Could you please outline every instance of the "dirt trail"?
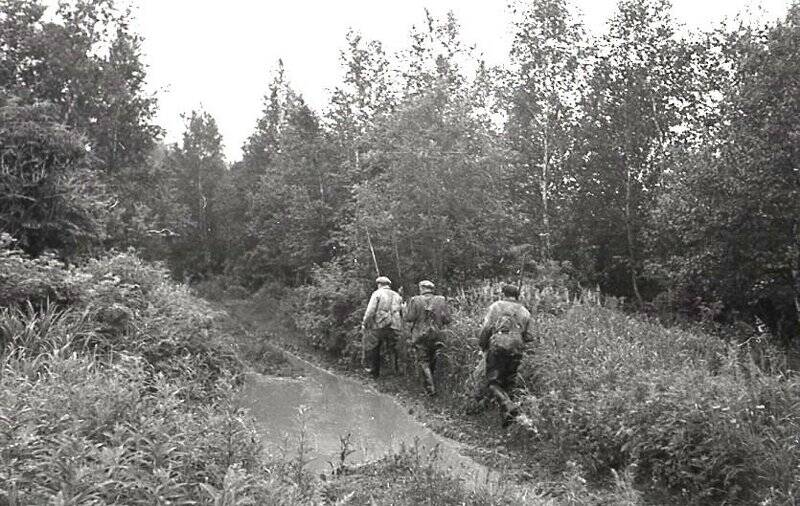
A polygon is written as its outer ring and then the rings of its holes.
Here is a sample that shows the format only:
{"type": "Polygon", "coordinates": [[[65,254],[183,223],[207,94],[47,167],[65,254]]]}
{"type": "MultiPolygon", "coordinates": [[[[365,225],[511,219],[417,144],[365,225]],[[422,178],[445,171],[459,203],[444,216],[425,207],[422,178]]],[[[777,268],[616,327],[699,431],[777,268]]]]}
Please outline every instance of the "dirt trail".
{"type": "Polygon", "coordinates": [[[462,482],[467,490],[485,489],[520,498],[524,504],[581,504],[604,505],[629,504],[665,504],[662,497],[642,491],[640,499],[632,500],[630,489],[611,482],[588,482],[574,469],[565,469],[559,465],[562,458],[555,447],[533,436],[531,429],[514,424],[508,429],[501,428],[497,410],[490,409],[468,416],[456,406],[425,395],[420,386],[401,374],[394,376],[390,373],[375,381],[358,371],[352,371],[333,358],[310,349],[305,339],[294,330],[288,316],[279,310],[276,300],[226,302],[224,306],[246,331],[245,347],[267,357],[263,367],[250,357],[254,367],[267,375],[253,374],[247,382],[241,398],[257,418],[260,431],[275,450],[281,448],[296,452],[299,427],[305,425],[312,450],[307,455],[311,471],[327,472],[337,465],[342,447],[340,438],[351,434],[351,454],[345,463],[352,465],[372,461],[403,446],[416,446],[422,455],[438,447],[437,464],[462,482]]]}
{"type": "Polygon", "coordinates": [[[327,361],[303,347],[298,336],[294,335],[286,316],[277,311],[274,303],[265,301],[257,305],[251,302],[226,302],[226,308],[247,330],[252,341],[267,343],[285,355],[294,378],[277,379],[256,374],[250,377],[243,392],[242,402],[250,408],[257,419],[263,436],[272,443],[274,450],[296,447],[300,417],[304,419],[308,429],[309,441],[314,448],[309,468],[329,472],[341,449],[341,438],[351,434],[354,452],[348,459],[348,463],[364,462],[395,450],[402,444],[413,446],[418,439],[424,450],[431,451],[438,443],[440,450],[439,459],[445,467],[457,469],[473,484],[501,482],[507,487],[532,487],[548,495],[546,482],[552,483],[552,477],[537,465],[531,465],[531,457],[514,452],[514,443],[499,426],[496,412],[468,419],[458,416],[424,396],[418,397],[403,386],[404,378],[384,377],[376,383],[347,371],[330,372],[316,365],[327,361]],[[307,411],[298,418],[301,408],[307,411]]]}

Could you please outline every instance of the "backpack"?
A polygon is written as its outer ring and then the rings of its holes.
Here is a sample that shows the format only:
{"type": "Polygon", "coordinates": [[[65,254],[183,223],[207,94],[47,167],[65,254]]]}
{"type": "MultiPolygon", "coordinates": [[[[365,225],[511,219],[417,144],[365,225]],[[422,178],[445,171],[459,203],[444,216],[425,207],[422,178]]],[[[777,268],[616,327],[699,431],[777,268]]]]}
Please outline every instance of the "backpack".
{"type": "Polygon", "coordinates": [[[517,326],[511,314],[505,314],[499,318],[494,326],[494,332],[490,339],[490,343],[492,347],[500,348],[517,353],[523,346],[523,340],[522,335],[517,326]]]}
{"type": "Polygon", "coordinates": [[[436,296],[424,297],[424,303],[421,309],[421,314],[415,327],[420,329],[420,334],[438,334],[441,330],[438,318],[436,304],[437,298],[436,296]]]}
{"type": "Polygon", "coordinates": [[[423,309],[421,321],[422,325],[427,328],[437,328],[436,320],[434,310],[433,303],[435,299],[434,297],[429,297],[425,302],[423,309]]]}
{"type": "Polygon", "coordinates": [[[383,297],[379,297],[374,319],[374,329],[382,329],[391,327],[394,320],[394,312],[392,308],[392,299],[389,295],[389,300],[385,302],[383,297]],[[388,303],[388,308],[383,306],[388,303]]]}

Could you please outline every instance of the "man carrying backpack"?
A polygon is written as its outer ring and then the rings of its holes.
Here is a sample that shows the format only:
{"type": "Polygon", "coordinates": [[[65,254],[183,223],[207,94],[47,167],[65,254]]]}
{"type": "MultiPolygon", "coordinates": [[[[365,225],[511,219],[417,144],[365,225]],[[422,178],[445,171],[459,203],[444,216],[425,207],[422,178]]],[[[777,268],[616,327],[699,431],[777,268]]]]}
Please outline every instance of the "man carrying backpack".
{"type": "Polygon", "coordinates": [[[389,278],[384,276],[379,276],[376,280],[377,288],[372,294],[362,321],[361,329],[364,334],[364,340],[363,344],[368,370],[374,378],[378,378],[380,374],[381,358],[381,348],[393,347],[396,355],[399,334],[402,329],[402,319],[401,315],[402,299],[400,295],[391,289],[391,282],[389,278]]]}
{"type": "Polygon", "coordinates": [[[503,299],[493,303],[485,316],[479,338],[479,346],[485,355],[487,388],[495,398],[503,411],[503,426],[507,425],[520,414],[517,407],[511,400],[508,393],[513,389],[518,368],[521,361],[524,344],[533,340],[530,312],[518,302],[519,290],[515,285],[507,284],[502,287],[503,299]]]}
{"type": "Polygon", "coordinates": [[[404,319],[409,325],[410,338],[415,351],[416,359],[422,373],[427,392],[431,395],[435,395],[436,391],[433,378],[437,348],[442,346],[441,340],[443,327],[450,323],[450,310],[444,297],[432,294],[435,286],[430,280],[424,280],[419,283],[420,295],[415,296],[408,302],[404,319]]]}

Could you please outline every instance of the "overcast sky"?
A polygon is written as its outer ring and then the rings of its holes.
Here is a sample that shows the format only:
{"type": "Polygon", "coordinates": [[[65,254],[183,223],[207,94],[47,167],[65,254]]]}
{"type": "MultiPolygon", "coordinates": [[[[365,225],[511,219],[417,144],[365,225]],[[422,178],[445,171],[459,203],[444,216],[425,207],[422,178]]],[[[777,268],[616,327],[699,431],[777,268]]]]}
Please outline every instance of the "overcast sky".
{"type": "MultiPolygon", "coordinates": [[[[184,125],[179,115],[201,106],[216,118],[225,142],[226,154],[230,160],[239,159],[241,145],[252,130],[259,115],[270,72],[279,58],[283,59],[290,82],[314,108],[321,111],[327,100],[327,93],[339,80],[338,54],[344,45],[346,31],[350,26],[368,37],[381,40],[388,52],[406,47],[411,26],[423,20],[425,6],[436,16],[452,10],[461,24],[463,40],[476,46],[490,64],[505,60],[510,42],[510,17],[504,0],[133,0],[136,10],[136,28],[145,38],[143,50],[151,88],[158,91],[160,109],[157,120],[167,131],[166,141],[179,140],[184,125]]],[[[705,28],[746,8],[769,18],[785,14],[790,0],[673,0],[675,17],[689,28],[705,28]]],[[[617,0],[576,0],[584,15],[584,21],[592,31],[601,32],[617,0]]]]}

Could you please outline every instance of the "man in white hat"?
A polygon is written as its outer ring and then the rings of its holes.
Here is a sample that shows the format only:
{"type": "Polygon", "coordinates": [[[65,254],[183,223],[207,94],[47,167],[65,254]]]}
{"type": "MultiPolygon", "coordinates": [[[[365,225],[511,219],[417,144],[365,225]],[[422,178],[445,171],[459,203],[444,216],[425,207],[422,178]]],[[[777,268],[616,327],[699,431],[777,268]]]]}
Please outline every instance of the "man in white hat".
{"type": "Polygon", "coordinates": [[[414,349],[415,357],[421,371],[427,392],[431,395],[435,395],[434,375],[437,349],[442,346],[442,331],[445,325],[449,324],[451,319],[449,307],[444,297],[433,293],[435,287],[434,283],[428,280],[419,281],[419,295],[412,297],[407,306],[404,319],[410,326],[410,337],[414,349]]]}
{"type": "Polygon", "coordinates": [[[394,349],[396,356],[397,352],[398,337],[402,329],[402,319],[401,315],[402,299],[400,295],[391,289],[391,280],[385,276],[379,276],[376,280],[377,288],[371,296],[361,324],[361,329],[364,334],[364,340],[363,344],[367,369],[375,379],[380,376],[381,356],[381,348],[390,347],[394,349]]]}

